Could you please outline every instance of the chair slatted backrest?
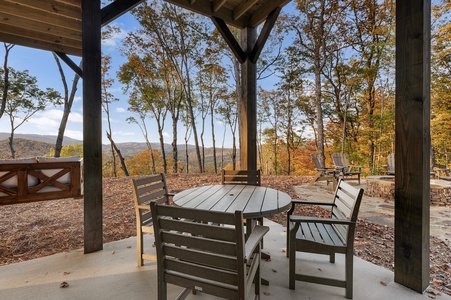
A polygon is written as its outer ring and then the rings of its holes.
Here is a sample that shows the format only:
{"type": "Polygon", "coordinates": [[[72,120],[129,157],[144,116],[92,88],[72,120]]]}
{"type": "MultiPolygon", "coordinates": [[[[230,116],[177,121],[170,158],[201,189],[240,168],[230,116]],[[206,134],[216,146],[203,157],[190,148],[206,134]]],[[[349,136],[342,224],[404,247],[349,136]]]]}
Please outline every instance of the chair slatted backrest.
{"type": "Polygon", "coordinates": [[[195,288],[209,294],[230,299],[244,299],[246,283],[245,266],[243,214],[239,210],[234,213],[217,212],[163,205],[152,203],[151,207],[154,220],[154,228],[158,267],[158,276],[165,284],[170,283],[190,289],[195,288]]]}
{"type": "Polygon", "coordinates": [[[324,169],[321,165],[318,158],[315,154],[311,154],[312,159],[315,165],[315,167],[317,170],[321,170],[324,169]]]}
{"type": "Polygon", "coordinates": [[[338,167],[343,168],[343,172],[346,173],[350,172],[348,171],[350,170],[348,161],[345,155],[341,153],[332,153],[331,156],[333,160],[335,168],[336,167],[338,167]]]}
{"type": "Polygon", "coordinates": [[[389,153],[387,157],[387,174],[395,174],[395,158],[394,153],[389,153]]]}
{"type": "Polygon", "coordinates": [[[137,225],[144,226],[152,226],[152,216],[150,210],[150,202],[155,201],[158,203],[168,203],[169,199],[167,189],[166,182],[163,174],[159,174],[157,175],[151,176],[140,179],[133,179],[132,182],[133,187],[135,210],[136,208],[137,225]]]}
{"type": "Polygon", "coordinates": [[[261,175],[260,170],[224,170],[223,168],[222,173],[222,184],[233,184],[252,185],[261,186],[261,175]]]}
{"type": "MultiPolygon", "coordinates": [[[[334,199],[334,205],[331,210],[331,218],[338,219],[345,219],[349,221],[356,222],[360,205],[363,195],[363,189],[358,189],[347,183],[341,179],[338,184],[335,192],[334,199]]],[[[340,235],[343,243],[351,242],[353,241],[348,241],[349,233],[349,225],[338,225],[334,224],[333,226],[336,228],[340,235]]]]}

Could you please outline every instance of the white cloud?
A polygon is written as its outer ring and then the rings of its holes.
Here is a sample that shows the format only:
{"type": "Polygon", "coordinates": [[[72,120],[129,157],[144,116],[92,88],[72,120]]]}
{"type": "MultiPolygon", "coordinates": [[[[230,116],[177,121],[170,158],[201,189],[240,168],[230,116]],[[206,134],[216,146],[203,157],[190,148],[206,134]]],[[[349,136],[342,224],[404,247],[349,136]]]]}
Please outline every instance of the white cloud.
{"type": "Polygon", "coordinates": [[[120,41],[122,41],[126,36],[128,32],[125,29],[121,28],[119,24],[117,23],[113,23],[112,26],[115,26],[119,28],[119,30],[114,32],[108,39],[102,39],[102,46],[116,47],[120,41]]]}
{"type": "Polygon", "coordinates": [[[126,109],[122,107],[118,107],[117,109],[116,107],[116,112],[120,113],[124,113],[128,111],[126,109]]]}
{"type": "Polygon", "coordinates": [[[135,132],[119,131],[114,131],[113,134],[113,136],[117,135],[118,136],[135,136],[136,134],[135,132]]]}
{"type": "Polygon", "coordinates": [[[82,131],[72,130],[65,130],[65,134],[64,135],[71,138],[79,140],[83,140],[83,133],[82,131]]]}
{"type": "Polygon", "coordinates": [[[69,116],[69,122],[80,123],[80,124],[83,123],[83,115],[79,113],[77,113],[71,112],[69,116]]]}

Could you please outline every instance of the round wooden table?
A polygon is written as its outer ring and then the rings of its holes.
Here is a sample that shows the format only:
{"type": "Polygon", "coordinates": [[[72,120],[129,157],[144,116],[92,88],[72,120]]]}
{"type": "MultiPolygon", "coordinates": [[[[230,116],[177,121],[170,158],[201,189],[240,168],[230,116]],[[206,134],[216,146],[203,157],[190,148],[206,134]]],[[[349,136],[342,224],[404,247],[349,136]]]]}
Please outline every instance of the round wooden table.
{"type": "Polygon", "coordinates": [[[281,191],[266,187],[249,185],[238,185],[229,184],[225,185],[214,185],[191,188],[176,194],[173,199],[175,204],[182,207],[227,212],[234,212],[237,210],[243,211],[243,217],[246,219],[256,219],[261,217],[265,217],[288,210],[291,205],[291,197],[287,194],[281,191]]]}

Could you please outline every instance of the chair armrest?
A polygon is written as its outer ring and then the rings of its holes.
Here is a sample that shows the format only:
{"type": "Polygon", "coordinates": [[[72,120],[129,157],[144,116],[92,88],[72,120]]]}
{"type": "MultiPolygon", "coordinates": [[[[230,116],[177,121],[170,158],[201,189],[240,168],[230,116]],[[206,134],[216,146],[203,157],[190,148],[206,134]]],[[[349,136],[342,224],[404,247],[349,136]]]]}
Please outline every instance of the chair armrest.
{"type": "Polygon", "coordinates": [[[137,205],[137,208],[146,210],[150,210],[150,205],[137,205]]]}
{"type": "Polygon", "coordinates": [[[342,166],[334,165],[334,167],[337,171],[342,172],[343,172],[346,167],[342,166]]]}
{"type": "Polygon", "coordinates": [[[332,202],[323,202],[317,201],[299,200],[292,200],[292,205],[290,209],[288,210],[287,214],[288,216],[292,215],[294,211],[297,204],[315,205],[326,206],[334,206],[336,205],[332,202]]]}
{"type": "Polygon", "coordinates": [[[294,215],[289,217],[290,222],[294,222],[297,223],[301,222],[316,223],[331,224],[350,225],[354,225],[357,223],[352,221],[341,219],[322,218],[308,217],[294,215]]]}
{"type": "Polygon", "coordinates": [[[332,202],[324,202],[318,201],[300,200],[292,200],[292,204],[295,205],[299,204],[316,205],[330,206],[334,206],[335,204],[332,202]]]}
{"type": "Polygon", "coordinates": [[[247,238],[247,240],[245,244],[245,257],[246,259],[250,257],[255,250],[255,249],[260,243],[263,238],[264,235],[269,231],[269,227],[265,226],[255,226],[252,230],[252,231],[251,235],[247,238]]]}

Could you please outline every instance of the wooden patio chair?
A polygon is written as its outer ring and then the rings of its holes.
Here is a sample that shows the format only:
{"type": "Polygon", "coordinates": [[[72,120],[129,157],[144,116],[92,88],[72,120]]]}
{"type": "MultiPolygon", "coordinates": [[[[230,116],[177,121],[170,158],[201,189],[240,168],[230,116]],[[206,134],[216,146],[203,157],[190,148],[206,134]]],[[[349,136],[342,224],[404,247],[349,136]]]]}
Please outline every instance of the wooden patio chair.
{"type": "Polygon", "coordinates": [[[340,179],[335,192],[333,202],[329,203],[294,200],[292,208],[289,210],[287,219],[288,237],[287,241],[289,261],[289,289],[295,289],[295,280],[346,288],[346,298],[352,298],[353,292],[353,258],[354,238],[358,212],[363,195],[363,189],[358,189],[346,183],[340,179]],[[328,255],[331,263],[335,263],[335,253],[340,253],[345,255],[345,279],[343,280],[300,274],[296,273],[296,251],[328,255]],[[326,205],[331,207],[330,212],[330,218],[318,218],[293,215],[296,206],[301,204],[326,205]]]}
{"type": "Polygon", "coordinates": [[[223,169],[221,174],[222,184],[233,184],[252,185],[261,186],[261,175],[260,170],[225,170],[223,169]]]}
{"type": "Polygon", "coordinates": [[[186,288],[176,299],[183,299],[191,292],[202,292],[207,294],[229,299],[260,299],[260,287],[261,283],[260,268],[261,255],[260,243],[264,235],[270,230],[266,226],[256,226],[245,242],[244,234],[243,215],[241,211],[230,213],[185,208],[174,206],[163,205],[152,202],[151,207],[155,237],[157,260],[158,284],[158,300],[167,300],[167,284],[172,284],[186,288]],[[254,284],[254,295],[248,298],[253,282],[254,284]],[[191,218],[194,222],[184,221],[191,218]]]}
{"type": "Polygon", "coordinates": [[[153,221],[150,209],[150,203],[153,202],[170,204],[170,197],[174,195],[168,193],[165,178],[163,174],[159,174],[139,179],[132,179],[131,181],[133,189],[135,210],[136,214],[137,245],[137,260],[138,266],[143,266],[143,259],[153,260],[154,256],[144,253],[144,240],[143,242],[144,233],[153,233],[153,221]]]}
{"type": "Polygon", "coordinates": [[[357,180],[359,185],[360,185],[360,180],[361,170],[362,166],[356,166],[349,164],[347,158],[344,154],[340,153],[333,153],[331,156],[333,160],[334,166],[337,171],[339,177],[340,177],[344,180],[357,180]],[[352,177],[357,175],[357,178],[352,177]]]}
{"type": "MultiPolygon", "coordinates": [[[[221,176],[221,181],[223,185],[226,184],[252,185],[261,186],[261,174],[260,170],[228,170],[222,169],[221,176]]],[[[263,225],[263,217],[257,219],[258,224],[263,225]]]]}
{"type": "Polygon", "coordinates": [[[437,166],[434,168],[435,174],[437,177],[437,179],[445,180],[447,181],[451,181],[451,170],[447,168],[444,166],[437,166]]]}
{"type": "Polygon", "coordinates": [[[312,159],[315,165],[315,170],[316,168],[317,173],[313,179],[310,183],[312,186],[315,182],[320,181],[326,180],[328,186],[329,182],[333,182],[335,186],[337,180],[335,172],[337,172],[335,168],[322,167],[317,156],[315,154],[311,154],[312,159]]]}

